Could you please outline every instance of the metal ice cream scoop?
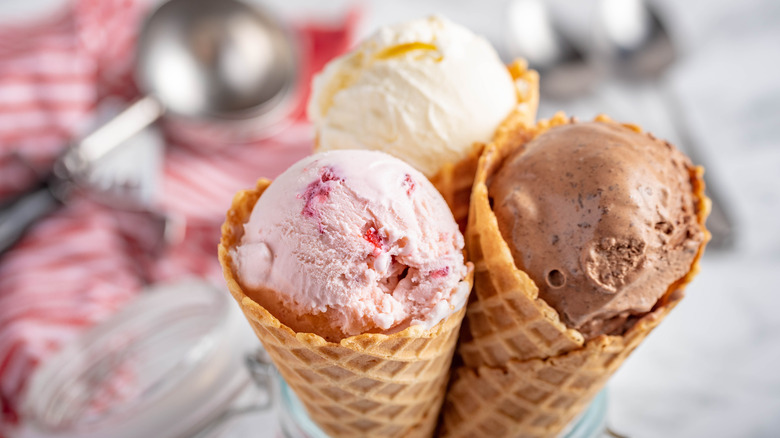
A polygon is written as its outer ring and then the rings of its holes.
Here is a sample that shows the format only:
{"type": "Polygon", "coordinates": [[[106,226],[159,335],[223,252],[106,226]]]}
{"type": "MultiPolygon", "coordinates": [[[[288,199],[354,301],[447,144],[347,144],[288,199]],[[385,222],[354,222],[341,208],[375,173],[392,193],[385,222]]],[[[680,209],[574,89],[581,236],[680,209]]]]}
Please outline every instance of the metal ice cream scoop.
{"type": "Polygon", "coordinates": [[[135,77],[143,96],[115,118],[69,148],[42,183],[28,192],[0,206],[0,253],[10,248],[33,222],[56,209],[67,198],[68,188],[74,183],[83,183],[85,175],[95,163],[164,114],[187,118],[214,120],[252,119],[254,129],[274,124],[287,115],[295,90],[298,57],[292,36],[271,16],[259,9],[236,0],[171,0],[164,3],[147,18],[139,35],[136,57],[135,77]]]}

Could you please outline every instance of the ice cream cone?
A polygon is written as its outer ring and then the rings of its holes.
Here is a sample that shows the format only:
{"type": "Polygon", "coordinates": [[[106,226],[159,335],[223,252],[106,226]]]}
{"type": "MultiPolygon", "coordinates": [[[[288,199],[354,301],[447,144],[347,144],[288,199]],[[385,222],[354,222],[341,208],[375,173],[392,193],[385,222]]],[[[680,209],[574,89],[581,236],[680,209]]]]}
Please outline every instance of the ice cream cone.
{"type": "MultiPolygon", "coordinates": [[[[464,231],[469,213],[469,200],[478,161],[484,145],[477,142],[470,153],[463,159],[454,163],[446,163],[437,174],[432,177],[431,181],[442,195],[450,207],[457,222],[464,231]]],[[[494,135],[493,142],[505,143],[509,138],[518,134],[520,126],[530,130],[534,126],[539,102],[539,76],[536,71],[528,69],[527,62],[519,58],[507,67],[516,86],[518,104],[497,129],[494,135]]]]}
{"type": "MultiPolygon", "coordinates": [[[[698,261],[705,247],[701,245],[687,274],[669,286],[666,293],[651,312],[641,318],[622,336],[599,335],[587,342],[579,331],[566,328],[557,312],[538,296],[538,289],[530,277],[516,266],[508,245],[501,235],[488,193],[487,181],[508,153],[553,126],[575,122],[559,114],[550,120],[541,122],[530,132],[520,126],[512,136],[509,130],[504,138],[487,146],[479,160],[472,194],[467,233],[467,248],[475,266],[475,286],[465,319],[458,351],[463,363],[454,373],[444,405],[440,433],[447,437],[549,437],[558,435],[587,405],[633,350],[682,298],[682,290],[698,271],[698,261]]],[[[709,237],[703,225],[709,210],[709,201],[704,194],[703,170],[699,166],[690,172],[698,222],[705,234],[705,244],[709,237]]],[[[597,121],[616,123],[602,116],[597,121]]],[[[638,132],[638,126],[624,125],[638,132]]]]}
{"type": "MultiPolygon", "coordinates": [[[[327,341],[317,334],[296,332],[282,323],[265,308],[250,298],[237,282],[229,250],[240,241],[246,223],[255,204],[271,181],[261,179],[254,190],[241,191],[235,196],[222,229],[219,257],[229,289],[282,375],[304,405],[312,419],[331,437],[382,437],[431,436],[435,427],[449,375],[450,365],[465,307],[429,330],[415,325],[391,335],[367,333],[346,338],[337,343],[327,341]]],[[[473,282],[470,273],[467,281],[473,282]]]]}

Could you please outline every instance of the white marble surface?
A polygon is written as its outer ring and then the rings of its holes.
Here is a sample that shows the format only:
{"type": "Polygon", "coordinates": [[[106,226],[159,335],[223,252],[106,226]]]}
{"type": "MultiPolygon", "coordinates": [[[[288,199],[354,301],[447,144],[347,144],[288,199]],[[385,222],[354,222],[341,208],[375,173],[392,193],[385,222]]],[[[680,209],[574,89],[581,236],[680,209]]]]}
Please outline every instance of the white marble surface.
{"type": "MultiPolygon", "coordinates": [[[[609,385],[609,423],[616,432],[633,437],[780,437],[780,296],[780,73],[780,2],[773,0],[724,1],[698,0],[681,1],[665,0],[656,2],[666,12],[684,55],[666,79],[680,96],[696,140],[703,146],[702,155],[708,166],[707,177],[723,191],[727,206],[737,223],[737,245],[733,250],[707,253],[702,262],[702,272],[689,288],[687,297],[614,376],[609,385]]],[[[417,1],[407,0],[390,2],[376,0],[364,3],[365,18],[360,33],[365,34],[378,25],[435,12],[442,13],[501,43],[505,0],[487,2],[417,1]]],[[[675,134],[651,90],[616,84],[601,86],[596,101],[605,106],[570,105],[583,119],[601,111],[617,118],[627,118],[674,140],[675,134]]],[[[266,0],[286,17],[337,12],[339,7],[309,0],[266,0]]],[[[244,426],[225,436],[276,436],[269,415],[245,419],[244,426]]],[[[582,8],[581,0],[555,0],[560,5],[582,8]]],[[[542,116],[554,110],[545,105],[542,116]]]]}

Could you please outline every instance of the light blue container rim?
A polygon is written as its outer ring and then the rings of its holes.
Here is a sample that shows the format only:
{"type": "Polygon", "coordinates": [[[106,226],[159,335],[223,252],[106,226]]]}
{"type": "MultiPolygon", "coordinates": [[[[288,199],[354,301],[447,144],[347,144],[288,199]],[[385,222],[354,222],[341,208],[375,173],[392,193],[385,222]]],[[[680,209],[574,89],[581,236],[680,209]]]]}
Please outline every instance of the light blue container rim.
{"type": "MultiPolygon", "coordinates": [[[[572,423],[571,428],[564,433],[560,438],[595,438],[601,436],[606,428],[607,400],[606,388],[596,396],[587,409],[572,423]]],[[[289,414],[290,418],[307,438],[329,438],[326,434],[311,420],[302,404],[294,393],[281,376],[277,374],[277,382],[282,405],[280,409],[287,410],[282,415],[289,414]]]]}

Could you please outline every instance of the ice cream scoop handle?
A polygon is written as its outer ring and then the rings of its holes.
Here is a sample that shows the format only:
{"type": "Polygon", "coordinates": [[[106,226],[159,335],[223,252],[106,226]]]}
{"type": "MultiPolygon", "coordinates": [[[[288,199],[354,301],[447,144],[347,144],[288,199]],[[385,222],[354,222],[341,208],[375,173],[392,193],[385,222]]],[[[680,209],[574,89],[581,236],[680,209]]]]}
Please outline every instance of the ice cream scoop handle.
{"type": "Polygon", "coordinates": [[[22,237],[27,229],[41,218],[56,210],[61,205],[61,201],[53,194],[49,181],[25,193],[18,196],[0,206],[0,254],[4,254],[9,249],[22,237]]]}
{"type": "MultiPolygon", "coordinates": [[[[158,119],[164,111],[162,106],[153,96],[147,96],[138,100],[107,123],[96,130],[68,149],[58,161],[52,174],[63,176],[84,174],[95,162],[112,151],[120,144],[158,119]]],[[[62,180],[52,176],[26,192],[0,205],[0,254],[6,253],[31,225],[60,206],[62,197],[55,196],[53,191],[60,188],[62,180]]]]}
{"type": "MultiPolygon", "coordinates": [[[[80,159],[86,164],[92,164],[113,150],[121,143],[133,136],[158,119],[164,113],[164,108],[154,96],[145,96],[132,104],[112,119],[87,136],[82,139],[76,147],[80,159]]],[[[71,172],[81,170],[70,168],[71,172]]]]}

